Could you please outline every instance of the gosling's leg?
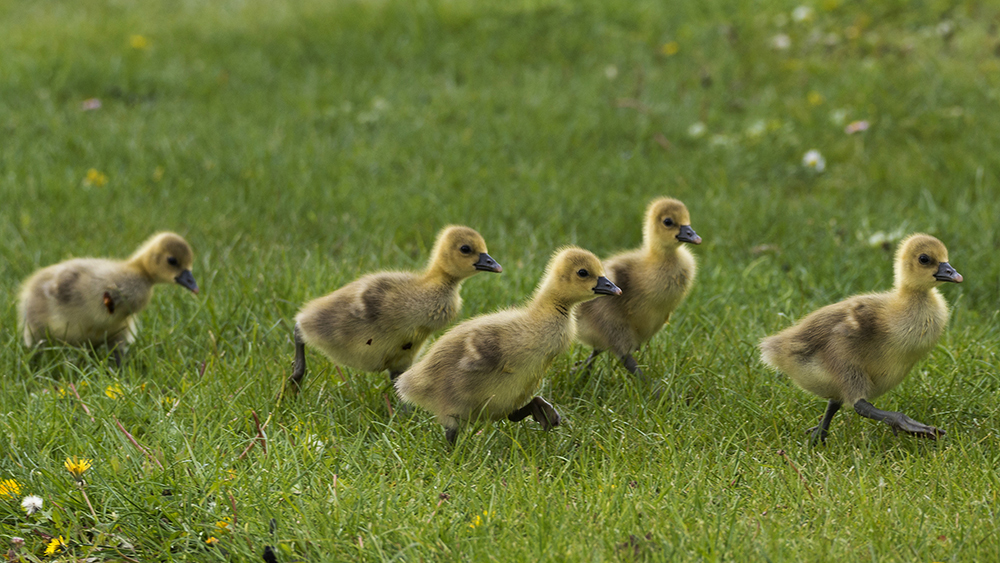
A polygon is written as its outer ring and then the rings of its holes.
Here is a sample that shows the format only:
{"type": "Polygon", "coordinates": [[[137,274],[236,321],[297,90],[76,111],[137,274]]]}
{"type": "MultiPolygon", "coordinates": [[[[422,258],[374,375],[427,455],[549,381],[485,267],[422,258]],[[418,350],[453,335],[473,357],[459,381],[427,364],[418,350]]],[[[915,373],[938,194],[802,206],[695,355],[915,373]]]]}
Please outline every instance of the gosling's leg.
{"type": "Polygon", "coordinates": [[[583,376],[589,374],[593,366],[593,363],[597,357],[602,351],[595,348],[592,352],[586,359],[579,362],[576,365],[571,371],[571,373],[582,372],[583,376]]]}
{"type": "Polygon", "coordinates": [[[829,426],[834,416],[842,406],[842,402],[834,400],[829,400],[825,413],[819,425],[808,429],[806,432],[811,435],[811,440],[812,445],[816,445],[820,443],[825,443],[829,426]]]}
{"type": "MultiPolygon", "coordinates": [[[[641,382],[645,385],[650,386],[654,385],[654,381],[642,371],[634,357],[629,353],[624,353],[619,356],[623,366],[641,382]]],[[[661,397],[661,389],[658,385],[654,391],[653,398],[657,400],[661,397]]]]}
{"type": "Polygon", "coordinates": [[[286,388],[290,395],[296,395],[300,388],[301,382],[304,377],[306,370],[306,364],[304,344],[301,334],[301,330],[298,323],[295,324],[293,334],[295,345],[295,356],[292,375],[289,377],[286,388]]]}
{"type": "Polygon", "coordinates": [[[899,412],[879,410],[864,399],[860,399],[854,405],[856,412],[862,416],[875,420],[884,422],[892,428],[894,434],[898,435],[898,431],[900,430],[919,437],[923,437],[935,439],[939,436],[944,435],[945,431],[932,426],[926,425],[912,419],[899,412]]]}
{"type": "Polygon", "coordinates": [[[543,429],[547,431],[561,423],[561,417],[551,404],[540,397],[536,396],[524,406],[508,415],[508,420],[515,422],[521,421],[530,414],[534,420],[541,424],[543,429]]]}
{"type": "Polygon", "coordinates": [[[439,420],[445,428],[445,436],[450,445],[454,445],[457,440],[457,436],[460,429],[460,423],[457,417],[449,416],[439,420]]]}
{"type": "Polygon", "coordinates": [[[643,373],[637,362],[630,353],[625,353],[620,356],[620,359],[624,367],[632,374],[644,380],[647,379],[643,373]]]}

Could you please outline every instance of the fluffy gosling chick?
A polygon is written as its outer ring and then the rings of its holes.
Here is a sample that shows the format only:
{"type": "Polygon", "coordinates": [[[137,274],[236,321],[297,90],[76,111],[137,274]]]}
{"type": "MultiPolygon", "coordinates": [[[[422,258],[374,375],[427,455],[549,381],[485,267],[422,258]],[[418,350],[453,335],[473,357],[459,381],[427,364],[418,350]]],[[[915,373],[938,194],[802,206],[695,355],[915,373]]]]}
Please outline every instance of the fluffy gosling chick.
{"type": "Polygon", "coordinates": [[[632,354],[648,341],[662,328],[690,290],[696,276],[696,261],[684,243],[700,244],[702,240],[691,227],[689,212],[682,202],[669,198],[661,198],[652,201],[647,208],[642,247],[615,255],[604,261],[609,276],[624,291],[621,299],[601,299],[582,304],[578,309],[578,340],[594,349],[584,362],[582,369],[588,369],[596,357],[604,350],[611,350],[632,374],[644,377],[632,354]]]}
{"type": "Polygon", "coordinates": [[[149,303],[154,285],[158,283],[176,283],[198,294],[198,286],[191,272],[193,253],[188,243],[176,233],[164,232],[152,236],[130,257],[123,261],[95,258],[70,259],[38,270],[23,282],[19,296],[18,315],[25,344],[32,348],[49,339],[72,344],[108,345],[119,366],[123,352],[135,338],[137,330],[136,315],[149,303]]]}
{"type": "Polygon", "coordinates": [[[393,379],[409,367],[426,339],[432,333],[445,327],[455,319],[461,307],[460,289],[463,281],[480,271],[500,273],[503,268],[488,254],[485,241],[476,230],[462,226],[450,226],[440,230],[427,267],[423,272],[379,272],[366,275],[325,296],[306,303],[295,318],[295,360],[292,374],[286,386],[290,393],[297,393],[306,370],[304,345],[308,344],[318,349],[336,363],[366,371],[388,370],[393,379]]]}
{"type": "Polygon", "coordinates": [[[456,326],[435,342],[427,353],[396,380],[396,389],[402,399],[431,411],[446,430],[446,438],[454,444],[461,424],[479,417],[495,421],[505,417],[519,422],[529,414],[547,430],[559,424],[560,416],[549,403],[540,397],[532,397],[552,360],[569,347],[575,333],[574,306],[601,295],[621,295],[621,290],[605,277],[601,262],[591,252],[571,246],[557,252],[550,261],[545,275],[528,305],[473,318],[456,326]]]}
{"type": "Polygon", "coordinates": [[[902,430],[911,434],[935,439],[944,434],[943,430],[917,422],[901,413],[876,409],[869,401],[885,393],[901,382],[915,364],[935,346],[949,318],[949,309],[936,287],[946,282],[960,283],[963,278],[948,262],[947,248],[937,239],[925,234],[914,234],[900,243],[895,258],[895,288],[890,292],[858,295],[815,311],[793,326],[763,340],[760,345],[763,362],[787,374],[800,387],[830,401],[820,425],[809,429],[813,443],[825,441],[831,419],[844,403],[862,416],[885,422],[897,433],[902,430]]]}

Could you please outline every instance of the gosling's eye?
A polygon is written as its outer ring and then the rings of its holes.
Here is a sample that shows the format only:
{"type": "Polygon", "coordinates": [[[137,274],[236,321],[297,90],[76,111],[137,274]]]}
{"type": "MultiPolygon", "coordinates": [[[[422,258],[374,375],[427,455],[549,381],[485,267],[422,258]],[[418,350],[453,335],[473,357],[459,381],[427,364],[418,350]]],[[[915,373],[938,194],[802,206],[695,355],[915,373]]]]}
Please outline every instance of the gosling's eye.
{"type": "Polygon", "coordinates": [[[179,264],[178,260],[175,257],[171,256],[167,258],[167,263],[172,266],[178,266],[179,264]]]}
{"type": "Polygon", "coordinates": [[[589,274],[588,270],[584,269],[580,269],[579,271],[578,269],[577,275],[581,278],[586,278],[590,275],[589,274]]]}
{"type": "Polygon", "coordinates": [[[921,254],[918,258],[919,263],[922,265],[928,265],[932,262],[929,256],[925,254],[921,254]]]}
{"type": "Polygon", "coordinates": [[[663,224],[667,227],[671,227],[675,225],[675,224],[672,218],[668,217],[663,220],[663,224]]]}
{"type": "Polygon", "coordinates": [[[472,250],[470,246],[468,245],[462,245],[459,250],[463,254],[469,254],[472,250]]]}

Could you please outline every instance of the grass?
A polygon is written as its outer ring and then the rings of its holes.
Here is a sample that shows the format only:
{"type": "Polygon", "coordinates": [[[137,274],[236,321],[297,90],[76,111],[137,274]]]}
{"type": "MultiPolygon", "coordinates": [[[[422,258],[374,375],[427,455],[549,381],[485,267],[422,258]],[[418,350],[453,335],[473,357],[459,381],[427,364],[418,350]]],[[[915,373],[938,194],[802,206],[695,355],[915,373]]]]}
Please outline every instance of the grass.
{"type": "Polygon", "coordinates": [[[69,545],[51,557],[108,560],[260,560],[265,545],[275,546],[279,560],[449,561],[766,560],[970,561],[998,559],[997,383],[1000,129],[993,118],[1000,93],[999,9],[985,2],[816,2],[806,22],[790,18],[795,1],[620,2],[536,0],[491,4],[459,0],[336,2],[0,1],[0,191],[0,287],[9,298],[0,305],[0,478],[17,481],[19,493],[0,499],[0,551],[22,536],[24,561],[46,559],[47,538],[62,536],[69,545]],[[506,272],[465,283],[463,318],[520,302],[531,292],[553,248],[573,242],[603,255],[640,244],[643,206],[659,194],[685,200],[701,237],[699,280],[688,301],[637,359],[667,387],[660,400],[605,358],[587,378],[568,370],[589,352],[579,347],[557,359],[541,391],[569,421],[549,434],[529,422],[477,426],[450,449],[426,412],[399,412],[385,376],[336,368],[312,350],[305,389],[293,403],[273,400],[291,365],[291,319],[300,304],[375,268],[420,268],[441,225],[464,222],[480,231],[506,272]],[[822,304],[891,286],[891,252],[869,241],[876,233],[929,231],[943,240],[966,283],[943,288],[954,314],[942,342],[900,387],[876,403],[949,431],[936,443],[903,437],[848,412],[837,415],[824,448],[808,448],[802,431],[822,415],[823,405],[757,360],[756,341],[822,304]],[[14,329],[16,287],[34,269],[72,256],[128,254],[153,231],[178,230],[195,246],[199,297],[170,286],[157,290],[124,370],[111,369],[100,353],[58,348],[31,365],[14,329]],[[71,455],[94,460],[81,488],[62,465],[71,455]],[[808,149],[821,150],[827,169],[818,175],[800,164],[808,149]],[[44,511],[27,517],[18,502],[29,493],[44,498],[44,511]],[[847,136],[845,123],[864,119],[871,129],[847,136]],[[771,47],[778,34],[788,35],[789,49],[771,47]]]}

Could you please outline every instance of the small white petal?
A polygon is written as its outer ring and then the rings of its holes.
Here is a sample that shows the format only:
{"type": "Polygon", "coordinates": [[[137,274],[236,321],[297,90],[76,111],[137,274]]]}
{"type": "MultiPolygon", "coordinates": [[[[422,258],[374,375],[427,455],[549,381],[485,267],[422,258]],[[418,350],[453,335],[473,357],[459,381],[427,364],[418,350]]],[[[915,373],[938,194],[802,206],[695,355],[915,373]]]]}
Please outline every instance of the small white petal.
{"type": "Polygon", "coordinates": [[[32,495],[23,499],[21,505],[28,515],[30,515],[42,509],[44,500],[40,497],[32,495]]]}
{"type": "Polygon", "coordinates": [[[792,19],[797,22],[802,22],[813,19],[814,12],[812,8],[808,6],[799,6],[792,11],[792,19]]]}
{"type": "Polygon", "coordinates": [[[804,167],[812,169],[819,173],[823,172],[825,169],[825,159],[818,150],[813,149],[807,152],[802,159],[802,163],[804,167]]]}
{"type": "Polygon", "coordinates": [[[777,34],[771,38],[771,45],[773,49],[780,50],[786,50],[791,47],[791,38],[786,34],[777,34]]]}

